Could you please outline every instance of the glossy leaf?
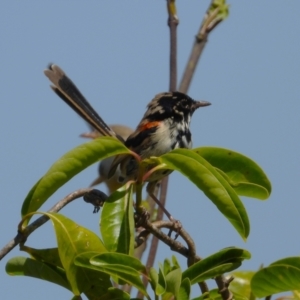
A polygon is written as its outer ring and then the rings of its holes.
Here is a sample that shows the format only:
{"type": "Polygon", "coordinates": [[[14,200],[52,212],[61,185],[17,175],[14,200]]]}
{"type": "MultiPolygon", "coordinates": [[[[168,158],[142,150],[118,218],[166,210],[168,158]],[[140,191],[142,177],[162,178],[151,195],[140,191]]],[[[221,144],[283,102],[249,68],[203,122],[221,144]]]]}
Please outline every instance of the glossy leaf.
{"type": "Polygon", "coordinates": [[[161,267],[159,267],[159,274],[154,268],[150,268],[150,273],[149,271],[150,277],[150,282],[151,286],[154,291],[156,295],[162,295],[166,290],[166,281],[161,267]]]}
{"type": "Polygon", "coordinates": [[[300,257],[290,257],[283,259],[279,260],[273,263],[269,266],[258,271],[254,275],[251,281],[251,287],[254,294],[258,297],[265,297],[274,294],[287,291],[300,290],[300,257]]]}
{"type": "Polygon", "coordinates": [[[146,267],[142,264],[140,260],[134,257],[119,253],[105,253],[101,254],[98,254],[92,257],[90,260],[91,263],[96,266],[108,265],[110,264],[129,266],[139,273],[144,275],[147,276],[147,274],[146,267]]]}
{"type": "Polygon", "coordinates": [[[180,269],[177,268],[177,269],[171,271],[165,276],[166,282],[166,292],[168,292],[175,296],[178,300],[178,294],[180,289],[182,273],[180,269]]]}
{"type": "MultiPolygon", "coordinates": [[[[28,194],[23,203],[21,212],[22,216],[35,211],[40,208],[45,201],[64,184],[77,174],[92,164],[98,161],[108,157],[123,153],[129,153],[129,150],[121,142],[114,138],[110,137],[101,137],[79,146],[73,149],[64,155],[52,165],[45,175],[35,184],[28,194]]],[[[28,218],[27,222],[29,222],[28,218]]]]}
{"type": "Polygon", "coordinates": [[[239,267],[244,259],[249,259],[251,255],[249,252],[243,249],[237,248],[231,247],[233,248],[226,248],[196,263],[183,272],[182,278],[189,278],[192,284],[204,281],[211,278],[224,274],[225,272],[229,272],[239,267]]]}
{"type": "MultiPolygon", "coordinates": [[[[100,273],[105,273],[122,280],[130,285],[134,286],[150,299],[147,293],[140,277],[141,272],[140,272],[133,268],[128,265],[119,264],[115,264],[110,261],[106,263],[102,261],[92,252],[88,252],[80,254],[76,257],[75,264],[76,266],[80,266],[84,268],[91,269],[99,272],[100,273]]],[[[130,259],[134,259],[133,257],[127,256],[129,260],[130,259]]],[[[116,252],[115,255],[118,255],[116,252]]]]}
{"type": "Polygon", "coordinates": [[[233,276],[234,280],[231,282],[229,287],[230,291],[236,294],[242,295],[248,299],[250,300],[254,300],[255,298],[251,290],[251,285],[250,287],[251,280],[255,272],[251,271],[236,271],[231,273],[227,276],[225,277],[229,277],[233,276]]]}
{"type": "Polygon", "coordinates": [[[100,229],[103,240],[106,247],[109,251],[133,255],[134,247],[134,214],[133,209],[132,190],[132,186],[123,186],[112,194],[105,202],[102,211],[100,223],[100,229]]]}
{"type": "Polygon", "coordinates": [[[167,286],[165,275],[163,271],[162,267],[159,267],[158,280],[158,284],[155,291],[156,293],[156,295],[160,295],[164,293],[165,293],[166,289],[166,284],[167,286]]]}
{"type": "Polygon", "coordinates": [[[167,259],[165,259],[163,264],[159,264],[160,275],[160,279],[162,283],[163,289],[160,291],[163,291],[163,295],[162,298],[165,299],[173,299],[174,295],[177,299],[179,293],[181,282],[182,273],[178,262],[175,256],[173,255],[171,260],[167,259]]]}
{"type": "Polygon", "coordinates": [[[164,167],[181,172],[184,175],[200,189],[204,192],[204,193],[217,207],[223,215],[227,218],[242,237],[245,240],[249,234],[250,229],[249,220],[245,209],[241,201],[233,189],[218,171],[202,157],[192,150],[184,149],[177,149],[162,156],[157,159],[164,167]]]}
{"type": "Polygon", "coordinates": [[[165,259],[163,263],[164,264],[159,264],[161,269],[162,269],[165,276],[169,273],[172,269],[171,263],[169,259],[165,259]]]}
{"type": "Polygon", "coordinates": [[[72,291],[76,296],[84,292],[89,292],[94,291],[98,294],[106,291],[111,285],[108,275],[103,273],[101,274],[93,272],[89,272],[85,269],[78,267],[74,264],[75,257],[80,254],[89,251],[96,251],[98,254],[107,252],[107,251],[98,236],[91,231],[83,227],[82,227],[66,217],[57,213],[43,213],[50,218],[54,227],[57,241],[59,256],[62,264],[66,272],[66,276],[71,287],[72,291]]]}
{"type": "Polygon", "coordinates": [[[6,267],[6,272],[10,275],[14,276],[18,275],[24,276],[28,276],[48,281],[59,285],[71,291],[71,288],[66,277],[66,275],[63,269],[52,266],[43,262],[38,261],[30,258],[20,257],[14,257],[7,262],[6,267]]]}
{"type": "Polygon", "coordinates": [[[178,294],[178,299],[187,300],[191,299],[190,298],[191,288],[191,283],[189,279],[188,278],[184,278],[186,279],[182,280],[178,294]]]}
{"type": "Polygon", "coordinates": [[[63,268],[59,255],[58,248],[38,249],[32,248],[24,245],[20,245],[20,250],[27,252],[33,258],[42,262],[44,262],[58,267],[63,268]]]}
{"type": "Polygon", "coordinates": [[[177,268],[176,269],[178,268],[181,269],[181,268],[177,259],[175,255],[172,255],[172,259],[171,257],[172,260],[173,268],[177,268]]]}
{"type": "Polygon", "coordinates": [[[236,192],[239,195],[251,197],[263,200],[267,199],[270,195],[271,191],[271,183],[266,175],[259,165],[249,158],[237,152],[223,148],[211,147],[200,147],[192,150],[200,155],[219,171],[222,176],[226,179],[236,192]]]}

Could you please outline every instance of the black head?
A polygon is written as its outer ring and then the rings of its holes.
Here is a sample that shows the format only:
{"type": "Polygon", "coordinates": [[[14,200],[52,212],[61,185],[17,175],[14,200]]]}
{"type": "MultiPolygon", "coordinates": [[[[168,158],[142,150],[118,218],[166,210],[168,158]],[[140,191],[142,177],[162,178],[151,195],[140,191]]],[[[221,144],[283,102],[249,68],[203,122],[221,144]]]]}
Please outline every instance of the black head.
{"type": "Polygon", "coordinates": [[[164,119],[170,117],[175,117],[183,118],[188,115],[192,115],[195,110],[200,107],[209,105],[212,103],[205,101],[196,101],[187,95],[183,93],[179,92],[167,92],[165,93],[161,93],[155,96],[155,97],[148,105],[148,109],[144,117],[155,120],[159,120],[164,119]]]}

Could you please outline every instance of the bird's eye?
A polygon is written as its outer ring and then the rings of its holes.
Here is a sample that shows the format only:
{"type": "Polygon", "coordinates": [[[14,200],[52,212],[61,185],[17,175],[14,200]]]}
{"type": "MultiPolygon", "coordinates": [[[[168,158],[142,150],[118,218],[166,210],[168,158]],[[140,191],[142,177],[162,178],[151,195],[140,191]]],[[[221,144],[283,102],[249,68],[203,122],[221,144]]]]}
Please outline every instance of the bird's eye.
{"type": "Polygon", "coordinates": [[[183,100],[182,98],[181,105],[181,106],[185,108],[188,107],[188,102],[186,98],[184,98],[183,100]]]}

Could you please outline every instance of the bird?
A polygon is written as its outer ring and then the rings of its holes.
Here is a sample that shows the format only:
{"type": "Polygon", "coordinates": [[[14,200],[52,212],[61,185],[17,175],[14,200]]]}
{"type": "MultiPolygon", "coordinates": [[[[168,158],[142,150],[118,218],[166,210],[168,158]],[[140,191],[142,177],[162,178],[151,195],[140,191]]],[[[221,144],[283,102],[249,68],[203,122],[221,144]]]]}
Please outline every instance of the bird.
{"type": "MultiPolygon", "coordinates": [[[[115,157],[110,157],[101,161],[98,170],[99,176],[90,184],[90,188],[103,182],[105,183],[108,189],[109,194],[111,194],[123,185],[123,183],[120,183],[118,179],[119,175],[118,169],[113,175],[109,177],[109,172],[115,157]]],[[[132,132],[133,134],[133,129],[127,126],[119,124],[113,124],[108,126],[119,136],[125,141],[132,132]]],[[[80,135],[81,137],[94,139],[102,136],[98,131],[91,128],[93,130],[90,132],[84,133],[80,135]]]]}
{"type": "MultiPolygon", "coordinates": [[[[170,92],[163,92],[158,94],[149,102],[145,113],[137,127],[125,140],[110,128],[88,102],[73,82],[59,66],[51,63],[44,72],[52,84],[51,87],[54,92],[86,121],[102,135],[114,137],[118,139],[122,142],[141,159],[145,159],[154,156],[160,156],[169,152],[177,148],[192,148],[192,135],[190,130],[190,126],[192,115],[198,108],[210,105],[211,103],[207,101],[196,101],[184,93],[178,91],[170,92]]],[[[117,156],[112,163],[108,176],[112,177],[118,169],[118,181],[123,184],[130,180],[137,179],[139,169],[136,157],[127,154],[117,156]]],[[[172,172],[169,170],[157,170],[144,180],[149,182],[147,189],[150,196],[161,206],[159,201],[153,193],[156,183],[164,177],[172,172]]],[[[169,218],[173,219],[163,206],[162,208],[169,218]]]]}

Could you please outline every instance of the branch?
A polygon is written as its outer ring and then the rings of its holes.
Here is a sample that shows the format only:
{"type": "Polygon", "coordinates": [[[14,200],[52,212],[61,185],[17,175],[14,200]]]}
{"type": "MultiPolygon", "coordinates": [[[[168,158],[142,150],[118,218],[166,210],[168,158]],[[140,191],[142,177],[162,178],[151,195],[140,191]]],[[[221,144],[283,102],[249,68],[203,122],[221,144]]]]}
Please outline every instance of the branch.
{"type": "MultiPolygon", "coordinates": [[[[161,228],[165,228],[170,230],[174,230],[174,222],[161,220],[151,223],[150,221],[143,219],[143,224],[141,224],[146,230],[142,231],[136,239],[137,246],[143,242],[147,237],[150,233],[170,247],[170,249],[186,257],[188,260],[189,266],[202,259],[196,253],[195,245],[190,235],[182,228],[176,233],[187,243],[187,248],[181,243],[173,239],[168,235],[167,235],[160,230],[161,228]]],[[[209,292],[208,288],[205,282],[199,283],[202,293],[209,292]]]]}
{"type": "Polygon", "coordinates": [[[217,276],[215,279],[216,282],[219,289],[219,292],[223,300],[231,300],[233,299],[233,295],[232,294],[229,290],[228,288],[231,282],[233,281],[234,277],[230,277],[229,279],[225,279],[225,277],[223,276],[217,276]]]}
{"type": "MultiPolygon", "coordinates": [[[[43,215],[29,225],[23,230],[18,232],[18,234],[8,243],[0,250],[0,260],[4,257],[15,247],[20,243],[24,243],[29,235],[38,228],[49,220],[48,216],[43,215]]],[[[54,205],[51,209],[46,211],[51,213],[60,211],[61,209],[74,200],[84,196],[84,195],[92,190],[91,188],[87,188],[85,189],[80,189],[72,193],[71,193],[54,205]]]]}
{"type": "Polygon", "coordinates": [[[201,25],[197,34],[195,40],[189,59],[187,64],[178,90],[186,94],[189,88],[199,60],[205,46],[207,42],[209,33],[228,16],[229,12],[228,7],[225,0],[212,0],[210,5],[207,10],[201,25]]]}
{"type": "Polygon", "coordinates": [[[169,91],[176,91],[177,83],[177,27],[179,23],[179,20],[177,16],[175,0],[167,0],[168,20],[168,25],[170,29],[170,78],[169,91]]]}

